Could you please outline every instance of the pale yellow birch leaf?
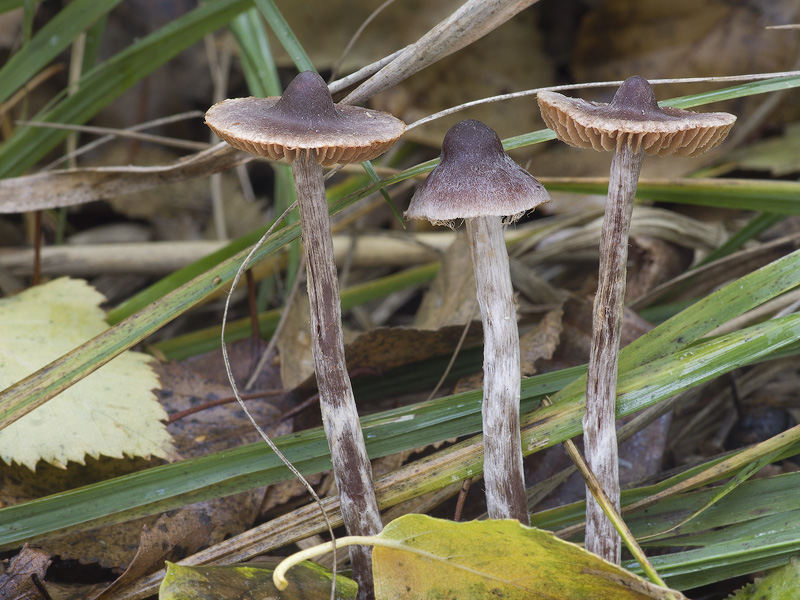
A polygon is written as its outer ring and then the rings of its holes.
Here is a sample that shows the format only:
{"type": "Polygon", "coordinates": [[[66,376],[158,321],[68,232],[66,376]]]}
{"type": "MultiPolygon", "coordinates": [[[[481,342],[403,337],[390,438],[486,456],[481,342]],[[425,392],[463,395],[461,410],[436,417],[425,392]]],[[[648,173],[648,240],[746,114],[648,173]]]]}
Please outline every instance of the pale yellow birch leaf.
{"type": "MultiPolygon", "coordinates": [[[[35,410],[0,431],[0,458],[9,464],[15,462],[33,469],[40,459],[56,466],[66,467],[68,461],[83,463],[85,457],[157,456],[167,458],[175,452],[163,421],[167,416],[152,390],[159,387],[159,380],[149,364],[150,358],[145,354],[128,351],[35,410]]],[[[8,387],[105,330],[104,312],[98,306],[105,298],[83,280],[60,278],[0,301],[0,390],[8,387]]]]}

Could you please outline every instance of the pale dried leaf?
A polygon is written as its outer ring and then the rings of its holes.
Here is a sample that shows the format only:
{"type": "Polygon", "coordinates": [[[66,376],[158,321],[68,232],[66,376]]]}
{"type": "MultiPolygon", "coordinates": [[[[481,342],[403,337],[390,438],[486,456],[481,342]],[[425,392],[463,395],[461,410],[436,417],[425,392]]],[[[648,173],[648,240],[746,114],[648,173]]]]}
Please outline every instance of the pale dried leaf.
{"type": "Polygon", "coordinates": [[[283,328],[278,337],[277,348],[281,358],[280,365],[281,378],[284,388],[288,389],[296,387],[314,374],[314,364],[311,347],[309,303],[307,295],[302,293],[296,295],[294,302],[285,309],[283,328]]]}
{"type": "Polygon", "coordinates": [[[448,325],[461,324],[479,318],[472,262],[466,238],[463,234],[457,236],[446,252],[440,269],[423,298],[422,303],[415,317],[414,327],[421,329],[438,329],[448,325]]]}
{"type": "MultiPolygon", "coordinates": [[[[66,390],[42,406],[0,431],[0,457],[8,463],[15,462],[34,469],[40,459],[58,466],[66,466],[68,461],[83,462],[85,456],[147,456],[170,457],[173,452],[172,441],[163,423],[166,413],[152,392],[160,382],[150,366],[151,357],[129,350],[66,390]]],[[[106,329],[103,311],[97,306],[105,299],[84,281],[61,278],[0,301],[0,315],[4,336],[1,349],[3,360],[0,370],[0,387],[5,388],[20,380],[106,329]]]]}

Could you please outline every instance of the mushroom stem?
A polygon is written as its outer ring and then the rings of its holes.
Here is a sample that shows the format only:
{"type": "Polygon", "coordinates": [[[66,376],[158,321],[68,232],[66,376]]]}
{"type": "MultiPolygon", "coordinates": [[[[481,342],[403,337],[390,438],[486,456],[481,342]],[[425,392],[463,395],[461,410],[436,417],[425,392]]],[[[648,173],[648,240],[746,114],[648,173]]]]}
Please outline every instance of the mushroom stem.
{"type": "Polygon", "coordinates": [[[484,333],[484,391],[482,411],[484,439],[484,473],[488,514],[491,519],[513,518],[525,525],[529,525],[522,459],[519,413],[520,393],[520,359],[519,338],[507,250],[503,236],[501,216],[485,216],[468,219],[466,224],[484,333]]]}
{"type": "MultiPolygon", "coordinates": [[[[307,152],[303,151],[292,163],[307,264],[307,283],[310,308],[311,339],[323,424],[330,448],[333,469],[339,493],[344,523],[350,535],[368,536],[377,535],[383,529],[373,485],[372,472],[361,429],[350,380],[346,368],[337,277],[322,168],[307,152]]],[[[364,546],[351,546],[350,553],[354,576],[359,586],[358,599],[373,597],[371,550],[364,546]]]]}
{"type": "MultiPolygon", "coordinates": [[[[613,156],[610,173],[607,204],[601,233],[598,289],[594,300],[592,337],[587,382],[586,412],[583,420],[585,452],[588,465],[615,506],[619,511],[620,497],[615,411],[619,348],[626,280],[629,229],[642,159],[642,150],[634,151],[629,144],[625,144],[613,156]]],[[[621,552],[620,537],[587,488],[586,529],[586,549],[616,564],[620,564],[621,552]]]]}

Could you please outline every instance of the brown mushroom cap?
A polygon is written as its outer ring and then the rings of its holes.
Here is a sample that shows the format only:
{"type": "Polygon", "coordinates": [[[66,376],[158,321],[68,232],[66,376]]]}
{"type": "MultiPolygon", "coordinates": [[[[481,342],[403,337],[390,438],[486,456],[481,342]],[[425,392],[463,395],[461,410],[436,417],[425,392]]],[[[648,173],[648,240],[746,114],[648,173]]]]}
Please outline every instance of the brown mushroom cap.
{"type": "Polygon", "coordinates": [[[464,120],[451,127],[445,135],[442,146],[440,162],[416,191],[405,214],[407,218],[426,219],[434,223],[445,223],[458,219],[465,219],[483,216],[517,216],[551,199],[541,184],[507,155],[496,132],[481,122],[473,120],[464,120]]]}
{"type": "Polygon", "coordinates": [[[623,145],[629,145],[636,153],[640,150],[649,155],[695,156],[715,147],[725,139],[736,120],[736,116],[726,113],[700,113],[674,108],[660,108],[657,103],[652,88],[647,80],[639,76],[634,76],[627,79],[618,90],[610,104],[591,102],[565,96],[555,92],[540,92],[537,97],[541,113],[546,125],[556,133],[559,139],[572,146],[607,151],[619,151],[623,145]]]}
{"type": "Polygon", "coordinates": [[[206,113],[205,122],[221,139],[238,149],[274,160],[285,159],[291,163],[305,149],[315,161],[324,166],[340,163],[355,163],[373,159],[390,148],[405,130],[405,123],[389,114],[360,107],[334,104],[324,80],[314,71],[305,71],[298,74],[287,87],[282,97],[228,99],[214,105],[206,113]]]}

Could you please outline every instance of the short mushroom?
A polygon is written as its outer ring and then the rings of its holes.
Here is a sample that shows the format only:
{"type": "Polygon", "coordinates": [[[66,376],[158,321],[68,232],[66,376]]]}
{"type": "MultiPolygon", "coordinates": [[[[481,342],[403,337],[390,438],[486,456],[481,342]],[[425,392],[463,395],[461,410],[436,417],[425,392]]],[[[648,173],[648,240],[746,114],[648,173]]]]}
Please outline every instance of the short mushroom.
{"type": "MultiPolygon", "coordinates": [[[[567,97],[555,92],[539,92],[538,101],[544,122],[563,141],[572,146],[614,152],[610,172],[607,202],[601,236],[598,290],[594,302],[592,339],[587,384],[586,413],[584,419],[584,438],[587,463],[619,510],[618,457],[615,424],[617,365],[625,286],[629,229],[643,153],[660,156],[695,156],[713,148],[724,140],[736,120],[735,116],[725,113],[699,113],[673,108],[660,108],[649,82],[638,75],[627,79],[618,90],[610,104],[591,102],[567,97]]],[[[620,563],[620,538],[587,490],[586,547],[610,561],[620,563]]]]}
{"type": "MultiPolygon", "coordinates": [[[[286,159],[292,166],[307,264],[307,282],[310,307],[312,349],[320,397],[320,406],[340,497],[344,523],[350,535],[377,535],[382,525],[373,485],[371,467],[367,454],[345,361],[337,278],[324,184],[322,166],[371,160],[386,151],[404,132],[405,124],[389,114],[359,107],[335,105],[323,79],[314,71],[303,71],[288,85],[282,97],[229,99],[214,105],[206,112],[206,124],[221,138],[238,149],[274,160],[286,159]]],[[[365,546],[353,546],[350,551],[355,576],[359,584],[359,599],[372,594],[371,555],[365,546]]]]}
{"type": "Polygon", "coordinates": [[[514,220],[524,213],[549,200],[549,196],[541,184],[507,155],[495,131],[481,122],[467,119],[454,125],[443,138],[440,162],[416,191],[405,214],[406,218],[425,219],[438,224],[449,224],[458,219],[465,219],[484,333],[484,399],[482,408],[484,441],[484,474],[488,514],[492,519],[513,518],[527,525],[529,521],[522,463],[519,417],[520,383],[520,361],[519,338],[508,257],[502,230],[503,216],[514,220]]]}

